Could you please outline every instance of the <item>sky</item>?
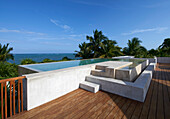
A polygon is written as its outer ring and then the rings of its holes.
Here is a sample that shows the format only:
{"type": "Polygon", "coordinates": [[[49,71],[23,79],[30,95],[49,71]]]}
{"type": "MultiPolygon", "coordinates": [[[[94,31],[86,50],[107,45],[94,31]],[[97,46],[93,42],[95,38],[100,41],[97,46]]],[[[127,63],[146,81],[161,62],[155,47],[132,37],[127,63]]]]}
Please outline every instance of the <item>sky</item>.
{"type": "Polygon", "coordinates": [[[170,0],[0,0],[0,43],[3,44],[10,43],[10,47],[14,49],[12,53],[74,53],[75,50],[79,50],[78,45],[83,42],[87,42],[86,35],[93,35],[93,30],[97,29],[102,31],[105,36],[112,40],[116,40],[120,47],[126,47],[128,40],[134,37],[138,37],[142,41],[142,45],[148,49],[156,48],[162,43],[164,39],[170,37],[170,0]]]}

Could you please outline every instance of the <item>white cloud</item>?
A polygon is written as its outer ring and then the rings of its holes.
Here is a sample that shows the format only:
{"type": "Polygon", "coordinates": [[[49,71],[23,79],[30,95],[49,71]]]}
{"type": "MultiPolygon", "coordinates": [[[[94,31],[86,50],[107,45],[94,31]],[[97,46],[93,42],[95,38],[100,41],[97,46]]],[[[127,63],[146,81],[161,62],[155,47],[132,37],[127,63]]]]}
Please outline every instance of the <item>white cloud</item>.
{"type": "Polygon", "coordinates": [[[81,37],[86,35],[83,34],[72,34],[68,36],[72,37],[81,37]]]}
{"type": "Polygon", "coordinates": [[[51,22],[57,26],[64,29],[65,30],[71,30],[71,27],[67,25],[63,24],[65,25],[61,24],[60,23],[58,20],[50,19],[51,22]]]}
{"type": "Polygon", "coordinates": [[[138,33],[149,32],[153,31],[157,32],[161,32],[168,29],[167,27],[157,27],[159,28],[154,28],[144,29],[140,29],[134,30],[128,33],[122,33],[122,35],[130,35],[138,33]]]}
{"type": "Polygon", "coordinates": [[[0,28],[0,32],[12,32],[19,33],[21,31],[17,30],[11,30],[4,28],[2,28],[1,30],[0,28]]]}
{"type": "Polygon", "coordinates": [[[1,28],[0,31],[2,33],[22,33],[27,34],[40,35],[46,35],[43,33],[34,32],[30,31],[20,30],[16,30],[12,29],[11,31],[11,29],[1,28]]]}

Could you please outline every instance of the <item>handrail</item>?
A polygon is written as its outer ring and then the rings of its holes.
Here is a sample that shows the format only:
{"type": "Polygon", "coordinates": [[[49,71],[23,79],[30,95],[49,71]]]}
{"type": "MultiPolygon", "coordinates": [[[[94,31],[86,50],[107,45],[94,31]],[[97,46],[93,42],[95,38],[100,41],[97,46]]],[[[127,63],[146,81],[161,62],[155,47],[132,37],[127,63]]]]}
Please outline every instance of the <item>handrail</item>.
{"type": "Polygon", "coordinates": [[[17,92],[18,96],[17,95],[18,99],[18,113],[22,112],[23,110],[23,79],[27,77],[24,76],[22,76],[18,77],[12,78],[0,80],[1,88],[1,118],[3,119],[8,117],[8,116],[12,117],[10,116],[15,115],[16,111],[15,109],[16,109],[15,103],[16,103],[15,99],[16,97],[15,93],[17,92]],[[11,101],[8,102],[7,92],[8,94],[7,89],[7,82],[9,86],[9,93],[10,95],[9,100],[11,101]],[[18,86],[18,90],[16,91],[15,83],[16,85],[15,81],[19,81],[17,82],[18,86]],[[10,109],[7,109],[7,101],[9,104],[10,106],[10,109]],[[9,113],[10,111],[9,116],[7,112],[9,111],[9,113]],[[5,92],[3,91],[5,88],[5,92]],[[4,107],[4,103],[5,101],[5,105],[4,107]]]}
{"type": "Polygon", "coordinates": [[[6,79],[4,79],[0,80],[0,84],[1,83],[9,81],[13,81],[23,79],[27,77],[25,76],[19,76],[21,77],[17,77],[6,79]]]}

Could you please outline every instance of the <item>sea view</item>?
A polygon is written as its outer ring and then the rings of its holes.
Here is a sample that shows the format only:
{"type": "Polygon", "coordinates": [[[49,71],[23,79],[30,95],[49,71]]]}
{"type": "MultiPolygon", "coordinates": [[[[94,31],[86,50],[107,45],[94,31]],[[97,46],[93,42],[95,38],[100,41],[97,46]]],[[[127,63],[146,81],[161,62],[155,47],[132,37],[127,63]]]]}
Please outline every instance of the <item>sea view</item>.
{"type": "Polygon", "coordinates": [[[44,59],[49,58],[47,59],[56,60],[60,60],[64,57],[67,57],[71,59],[81,59],[79,58],[75,58],[75,55],[72,53],[42,53],[44,54],[40,53],[36,53],[38,54],[14,54],[14,61],[10,60],[7,62],[19,64],[21,63],[21,60],[28,58],[29,58],[37,62],[42,62],[43,60],[44,59]]]}
{"type": "Polygon", "coordinates": [[[0,95],[0,119],[95,119],[166,119],[170,119],[170,24],[170,0],[0,0],[0,95]]]}

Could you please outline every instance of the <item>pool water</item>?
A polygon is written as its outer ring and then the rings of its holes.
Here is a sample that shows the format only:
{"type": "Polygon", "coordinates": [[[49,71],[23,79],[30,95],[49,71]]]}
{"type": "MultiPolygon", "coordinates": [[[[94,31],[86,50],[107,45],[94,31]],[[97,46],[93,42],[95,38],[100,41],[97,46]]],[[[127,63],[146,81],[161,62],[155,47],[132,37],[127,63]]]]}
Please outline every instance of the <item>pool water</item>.
{"type": "Polygon", "coordinates": [[[97,63],[101,62],[110,61],[121,61],[132,62],[134,63],[130,66],[125,68],[129,68],[129,69],[136,66],[137,65],[143,62],[144,61],[146,60],[130,59],[110,59],[102,58],[98,58],[96,59],[92,59],[82,60],[66,61],[60,62],[44,63],[40,64],[24,65],[20,65],[20,66],[34,70],[39,71],[48,71],[60,69],[72,67],[84,65],[97,63]]]}

